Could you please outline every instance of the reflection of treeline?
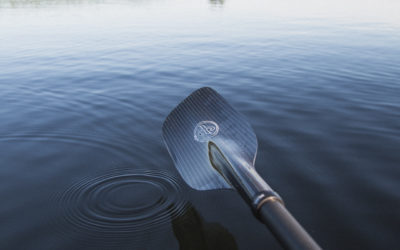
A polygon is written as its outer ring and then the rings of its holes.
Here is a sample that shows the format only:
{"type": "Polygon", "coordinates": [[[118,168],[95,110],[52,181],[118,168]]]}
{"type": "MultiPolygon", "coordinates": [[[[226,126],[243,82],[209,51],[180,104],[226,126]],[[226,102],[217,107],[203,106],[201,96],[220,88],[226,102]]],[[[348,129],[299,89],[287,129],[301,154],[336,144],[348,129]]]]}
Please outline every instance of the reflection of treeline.
{"type": "MultiPolygon", "coordinates": [[[[115,1],[111,0],[0,0],[0,8],[7,8],[30,7],[44,7],[60,5],[71,5],[84,4],[107,3],[115,3],[115,1]]],[[[220,6],[224,4],[226,0],[209,0],[209,4],[220,6]]],[[[150,0],[124,0],[124,2],[129,3],[143,3],[148,1],[150,0]]]]}
{"type": "MultiPolygon", "coordinates": [[[[68,5],[91,4],[96,4],[103,3],[110,4],[122,2],[121,1],[111,0],[0,0],[0,8],[8,8],[31,7],[42,7],[57,6],[68,5]]],[[[154,0],[121,0],[125,4],[135,4],[133,5],[141,4],[145,4],[149,2],[154,2],[154,0]]]]}
{"type": "Polygon", "coordinates": [[[0,0],[0,8],[7,8],[28,7],[42,7],[56,5],[73,5],[77,4],[94,3],[103,3],[106,1],[104,0],[0,0]]]}

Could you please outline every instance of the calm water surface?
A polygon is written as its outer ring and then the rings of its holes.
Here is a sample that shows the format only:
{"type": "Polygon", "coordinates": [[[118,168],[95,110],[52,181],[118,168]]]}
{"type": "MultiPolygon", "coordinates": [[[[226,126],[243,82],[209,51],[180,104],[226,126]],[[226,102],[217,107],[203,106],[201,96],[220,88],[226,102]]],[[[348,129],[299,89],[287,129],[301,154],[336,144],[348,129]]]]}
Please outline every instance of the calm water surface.
{"type": "Polygon", "coordinates": [[[199,87],[210,86],[218,91],[249,119],[259,139],[259,150],[255,168],[281,194],[290,210],[325,249],[398,249],[400,241],[400,4],[395,1],[300,1],[242,1],[236,0],[60,1],[0,1],[0,249],[281,249],[270,232],[254,218],[252,212],[236,192],[225,190],[201,192],[190,189],[176,171],[161,138],[161,125],[168,113],[185,97],[199,87]]]}

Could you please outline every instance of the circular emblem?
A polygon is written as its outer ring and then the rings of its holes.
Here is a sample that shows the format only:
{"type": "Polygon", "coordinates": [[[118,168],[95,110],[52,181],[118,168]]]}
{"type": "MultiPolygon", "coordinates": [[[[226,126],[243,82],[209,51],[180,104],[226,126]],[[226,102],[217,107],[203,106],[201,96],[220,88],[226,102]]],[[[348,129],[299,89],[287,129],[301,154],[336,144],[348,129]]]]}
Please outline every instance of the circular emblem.
{"type": "Polygon", "coordinates": [[[219,130],[219,128],[218,124],[213,121],[200,121],[196,126],[194,130],[194,139],[197,141],[201,142],[205,142],[207,141],[218,134],[219,130]]]}

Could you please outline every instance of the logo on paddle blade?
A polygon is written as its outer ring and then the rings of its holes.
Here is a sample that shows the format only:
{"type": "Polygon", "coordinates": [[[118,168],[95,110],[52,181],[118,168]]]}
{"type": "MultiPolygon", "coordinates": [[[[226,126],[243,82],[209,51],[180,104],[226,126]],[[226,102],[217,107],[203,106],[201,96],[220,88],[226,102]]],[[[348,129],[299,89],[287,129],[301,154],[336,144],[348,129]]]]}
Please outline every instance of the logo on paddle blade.
{"type": "Polygon", "coordinates": [[[196,126],[194,130],[194,139],[197,141],[201,142],[205,142],[207,141],[218,134],[219,130],[219,128],[218,124],[213,121],[200,121],[196,126]]]}

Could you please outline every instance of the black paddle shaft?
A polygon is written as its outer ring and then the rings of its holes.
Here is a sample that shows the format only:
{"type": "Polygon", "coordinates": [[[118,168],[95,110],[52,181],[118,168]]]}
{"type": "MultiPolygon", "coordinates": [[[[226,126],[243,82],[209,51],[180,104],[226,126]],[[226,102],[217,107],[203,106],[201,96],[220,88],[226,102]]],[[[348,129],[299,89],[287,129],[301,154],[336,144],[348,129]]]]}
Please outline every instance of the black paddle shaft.
{"type": "Polygon", "coordinates": [[[321,249],[318,245],[305,230],[290,213],[280,201],[276,200],[272,200],[262,204],[258,211],[260,220],[269,227],[272,232],[284,247],[285,249],[292,250],[317,250],[321,249]]]}

